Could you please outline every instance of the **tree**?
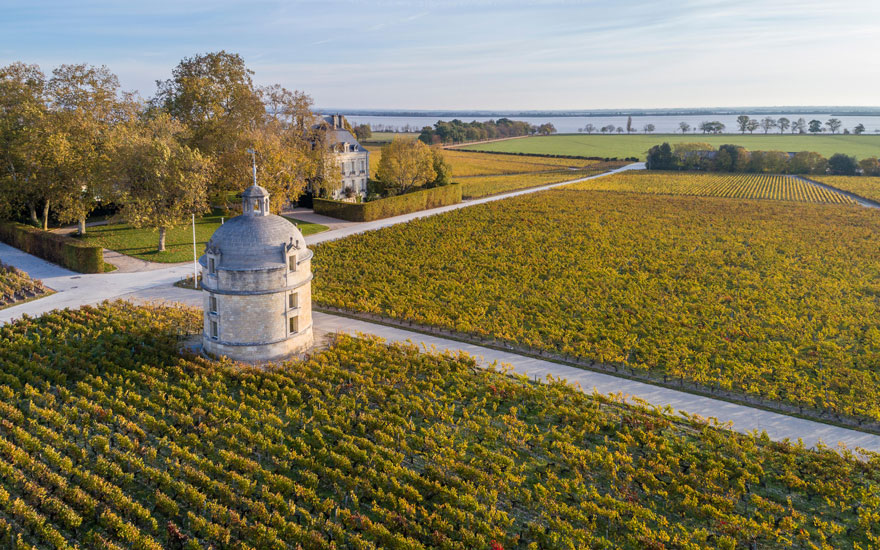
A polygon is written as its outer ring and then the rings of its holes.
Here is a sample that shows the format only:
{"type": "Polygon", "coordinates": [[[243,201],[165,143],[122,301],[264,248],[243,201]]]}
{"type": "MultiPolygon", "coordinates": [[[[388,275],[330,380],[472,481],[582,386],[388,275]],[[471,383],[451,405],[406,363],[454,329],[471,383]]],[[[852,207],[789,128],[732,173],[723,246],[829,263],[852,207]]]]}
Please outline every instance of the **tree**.
{"type": "Polygon", "coordinates": [[[646,168],[654,170],[671,170],[677,168],[675,156],[672,149],[668,143],[664,142],[662,145],[650,147],[646,159],[646,168]]]}
{"type": "Polygon", "coordinates": [[[776,122],[777,127],[780,129],[780,133],[784,133],[791,125],[791,120],[785,117],[780,117],[776,122]]]}
{"type": "Polygon", "coordinates": [[[821,121],[813,119],[809,123],[809,132],[814,134],[822,132],[822,125],[821,121]]]}
{"type": "Polygon", "coordinates": [[[865,128],[864,124],[860,123],[854,127],[853,132],[854,134],[859,135],[863,134],[865,132],[865,128]]]}
{"type": "Polygon", "coordinates": [[[859,161],[859,167],[861,168],[863,175],[868,176],[876,176],[880,175],[880,162],[877,157],[869,157],[859,161]]]}
{"type": "Polygon", "coordinates": [[[435,177],[433,181],[426,185],[428,187],[435,187],[447,185],[451,183],[452,165],[446,161],[441,148],[432,148],[432,165],[435,173],[435,177]]]}
{"type": "Polygon", "coordinates": [[[132,122],[119,131],[120,135],[114,152],[112,165],[118,180],[118,196],[122,205],[120,216],[135,227],[151,227],[158,230],[158,252],[165,251],[166,231],[184,222],[190,214],[199,214],[207,210],[207,187],[210,171],[209,161],[196,151],[181,143],[186,128],[163,112],[154,118],[132,122]]]}
{"type": "Polygon", "coordinates": [[[591,134],[596,130],[595,124],[589,123],[585,125],[583,129],[586,133],[591,134]]]}
{"type": "Polygon", "coordinates": [[[831,173],[837,175],[854,175],[859,167],[855,157],[839,153],[838,153],[831,156],[828,160],[828,167],[831,173]]]}
{"type": "Polygon", "coordinates": [[[0,68],[0,189],[2,193],[0,200],[0,217],[13,216],[19,208],[24,207],[28,210],[32,222],[38,225],[37,206],[43,205],[43,229],[47,227],[50,201],[54,198],[52,186],[54,182],[47,169],[46,134],[49,110],[45,76],[38,66],[17,62],[0,68]]]}
{"type": "Polygon", "coordinates": [[[239,55],[221,51],[184,58],[172,72],[172,78],[164,81],[157,81],[157,91],[153,104],[184,124],[189,130],[187,144],[212,160],[214,171],[209,192],[224,196],[227,192],[239,190],[242,184],[241,173],[241,156],[247,148],[245,138],[248,131],[262,125],[267,115],[267,109],[252,81],[252,73],[239,55]]]}
{"type": "Polygon", "coordinates": [[[627,119],[626,129],[627,133],[631,133],[635,130],[632,124],[632,117],[630,114],[627,119]]]}
{"type": "Polygon", "coordinates": [[[792,133],[796,133],[803,134],[806,132],[807,127],[807,123],[803,117],[800,117],[792,126],[792,133]]]}
{"type": "Polygon", "coordinates": [[[736,172],[744,171],[749,161],[749,154],[744,148],[736,145],[726,144],[719,147],[718,152],[715,157],[714,164],[715,171],[736,172]]]}
{"type": "Polygon", "coordinates": [[[777,126],[776,120],[771,117],[766,117],[761,120],[760,124],[762,129],[766,135],[769,131],[769,130],[777,126]]]}
{"type": "Polygon", "coordinates": [[[644,125],[643,130],[645,134],[651,133],[655,131],[655,125],[650,123],[644,125]]]}
{"type": "Polygon", "coordinates": [[[750,119],[747,125],[747,129],[751,135],[754,131],[760,127],[760,122],[756,119],[750,119]]]}
{"type": "Polygon", "coordinates": [[[58,188],[58,216],[61,222],[78,222],[80,235],[86,233],[85,220],[96,205],[98,198],[109,193],[107,165],[113,126],[131,116],[132,103],[119,100],[119,80],[108,68],[79,64],[75,65],[62,65],[55,69],[48,84],[48,88],[52,109],[53,150],[51,154],[58,188]]]}
{"type": "Polygon", "coordinates": [[[689,131],[691,128],[690,124],[689,124],[685,122],[679,122],[679,127],[683,134],[689,131]]]}
{"type": "Polygon", "coordinates": [[[747,115],[741,115],[737,117],[737,124],[742,134],[744,134],[748,130],[749,122],[752,119],[747,115]]]}
{"type": "Polygon", "coordinates": [[[618,134],[622,134],[624,132],[624,128],[619,126],[616,129],[616,130],[618,134]]]}
{"type": "Polygon", "coordinates": [[[789,172],[797,174],[825,174],[828,161],[821,155],[815,152],[802,151],[795,154],[789,162],[789,172]]]}
{"type": "Polygon", "coordinates": [[[548,122],[548,123],[541,124],[538,128],[538,133],[545,136],[546,136],[557,132],[553,124],[548,122]]]}
{"type": "Polygon", "coordinates": [[[356,126],[355,125],[354,130],[355,136],[359,142],[364,141],[372,137],[372,132],[371,128],[369,124],[360,124],[356,126]]]}
{"type": "Polygon", "coordinates": [[[420,141],[395,138],[391,143],[383,147],[377,173],[378,178],[389,192],[393,194],[400,194],[434,181],[437,175],[434,169],[434,157],[430,148],[420,141]]]}
{"type": "Polygon", "coordinates": [[[841,128],[842,123],[839,119],[835,118],[830,118],[825,124],[834,135],[841,128]]]}
{"type": "Polygon", "coordinates": [[[613,133],[615,129],[615,128],[613,124],[609,124],[602,127],[601,130],[602,133],[613,133]]]}

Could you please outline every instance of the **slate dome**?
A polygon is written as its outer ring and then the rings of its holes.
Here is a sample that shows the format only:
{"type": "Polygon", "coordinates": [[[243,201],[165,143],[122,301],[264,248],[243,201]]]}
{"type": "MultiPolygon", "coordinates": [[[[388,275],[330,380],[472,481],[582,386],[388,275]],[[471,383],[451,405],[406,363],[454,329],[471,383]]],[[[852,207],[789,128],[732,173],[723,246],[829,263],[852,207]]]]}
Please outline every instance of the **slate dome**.
{"type": "Polygon", "coordinates": [[[222,255],[224,269],[257,269],[284,265],[284,258],[281,251],[284,245],[294,244],[299,247],[305,247],[303,235],[297,227],[288,220],[280,216],[270,214],[261,216],[239,216],[229,219],[215,231],[207,245],[208,249],[217,249],[222,255]]]}

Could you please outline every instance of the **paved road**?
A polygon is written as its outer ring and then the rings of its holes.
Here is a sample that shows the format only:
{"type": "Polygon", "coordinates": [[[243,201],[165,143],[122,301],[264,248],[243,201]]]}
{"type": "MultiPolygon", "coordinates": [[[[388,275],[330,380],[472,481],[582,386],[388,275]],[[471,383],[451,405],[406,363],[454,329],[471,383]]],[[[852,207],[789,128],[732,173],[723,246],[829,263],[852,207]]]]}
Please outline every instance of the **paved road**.
{"type": "MultiPolygon", "coordinates": [[[[773,440],[802,439],[806,445],[813,446],[821,440],[832,447],[841,442],[848,447],[880,452],[880,437],[856,431],[743,406],[519,355],[338,316],[314,312],[315,329],[320,333],[337,332],[375,334],[391,342],[411,341],[429,348],[462,350],[481,358],[483,366],[496,362],[510,364],[516,372],[543,379],[550,375],[578,383],[583,390],[627,395],[657,406],[670,405],[675,409],[732,423],[732,429],[745,433],[764,429],[773,440]]],[[[199,292],[177,289],[171,284],[191,273],[192,265],[177,265],[147,272],[83,275],[74,273],[0,243],[0,260],[24,270],[58,292],[50,296],[0,311],[0,323],[8,322],[26,314],[33,316],[55,309],[98,303],[106,299],[155,300],[177,301],[197,306],[202,305],[199,292]]],[[[440,213],[557,187],[571,182],[560,183],[489,197],[431,210],[342,228],[307,237],[308,244],[332,240],[440,213]]],[[[643,165],[631,165],[620,170],[643,168],[643,165]]],[[[603,177],[599,175],[572,181],[603,177]]]]}

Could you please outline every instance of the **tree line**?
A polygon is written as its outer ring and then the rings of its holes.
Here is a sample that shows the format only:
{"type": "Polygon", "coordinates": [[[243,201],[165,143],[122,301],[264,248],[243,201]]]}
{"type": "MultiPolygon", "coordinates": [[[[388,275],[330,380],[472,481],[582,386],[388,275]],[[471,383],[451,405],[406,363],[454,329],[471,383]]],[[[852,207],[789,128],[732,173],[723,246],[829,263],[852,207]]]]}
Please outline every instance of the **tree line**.
{"type": "Polygon", "coordinates": [[[833,155],[827,159],[819,153],[807,151],[792,153],[780,151],[749,151],[740,146],[729,144],[721,145],[717,150],[709,143],[680,143],[673,145],[665,143],[653,146],[648,152],[646,162],[648,168],[654,170],[701,170],[715,172],[731,172],[817,174],[854,175],[861,174],[871,176],[880,175],[880,162],[875,156],[858,161],[855,157],[839,153],[833,155]]]}
{"type": "Polygon", "coordinates": [[[555,133],[556,129],[552,123],[546,123],[538,126],[522,121],[517,121],[506,118],[501,118],[496,120],[464,122],[458,119],[447,121],[437,121],[433,127],[426,126],[422,129],[418,139],[428,145],[455,143],[540,134],[541,135],[549,135],[555,133]]]}
{"type": "Polygon", "coordinates": [[[0,69],[0,216],[7,218],[25,217],[47,230],[51,212],[61,223],[78,223],[80,235],[86,232],[86,218],[100,204],[114,203],[121,218],[137,227],[153,227],[159,231],[159,251],[164,249],[164,233],[193,214],[206,213],[211,203],[224,204],[251,181],[250,149],[256,153],[258,183],[270,191],[274,209],[299,197],[306,185],[337,186],[340,180],[330,136],[311,110],[313,100],[304,92],[288,90],[277,84],[258,88],[253,82],[252,73],[238,54],[222,51],[185,58],[174,68],[170,79],[157,81],[156,93],[148,100],[121,88],[117,76],[106,67],[83,64],[60,65],[48,76],[36,65],[15,62],[0,69]]]}

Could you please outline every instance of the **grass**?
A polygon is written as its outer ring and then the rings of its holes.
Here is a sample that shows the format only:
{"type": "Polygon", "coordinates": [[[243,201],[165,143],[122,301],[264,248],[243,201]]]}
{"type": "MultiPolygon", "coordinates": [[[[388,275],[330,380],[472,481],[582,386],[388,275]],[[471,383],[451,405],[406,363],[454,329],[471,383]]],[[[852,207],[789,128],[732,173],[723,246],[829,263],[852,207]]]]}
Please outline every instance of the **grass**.
{"type": "Polygon", "coordinates": [[[782,135],[778,134],[758,135],[725,134],[721,135],[686,134],[589,135],[577,134],[565,134],[553,136],[542,136],[473,145],[466,150],[534,154],[548,154],[610,158],[636,157],[644,160],[648,148],[666,141],[671,144],[683,142],[705,142],[717,147],[723,144],[736,144],[751,150],[814,151],[828,157],[835,153],[843,153],[861,158],[880,155],[880,135],[782,135]]]}
{"type": "MultiPolygon", "coordinates": [[[[110,224],[112,225],[90,227],[82,240],[96,245],[147,261],[163,263],[178,263],[192,260],[192,228],[189,223],[168,230],[166,236],[166,251],[157,252],[158,238],[158,231],[150,228],[135,228],[127,224],[110,224]]],[[[195,225],[197,250],[201,252],[212,235],[221,224],[221,215],[211,215],[197,219],[195,225]]],[[[297,224],[300,230],[305,236],[328,230],[327,226],[305,222],[291,217],[285,218],[297,224]]]]}

